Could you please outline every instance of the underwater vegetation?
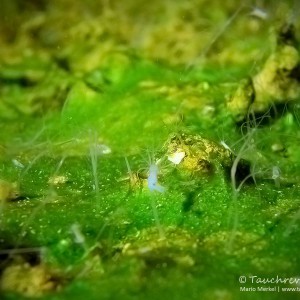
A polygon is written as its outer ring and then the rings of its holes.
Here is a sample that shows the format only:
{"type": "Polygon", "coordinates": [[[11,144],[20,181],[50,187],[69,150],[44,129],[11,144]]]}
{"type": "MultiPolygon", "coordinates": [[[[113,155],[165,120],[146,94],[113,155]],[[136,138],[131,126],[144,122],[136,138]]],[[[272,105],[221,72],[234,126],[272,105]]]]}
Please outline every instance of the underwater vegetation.
{"type": "Polygon", "coordinates": [[[300,49],[299,5],[297,1],[196,1],[87,0],[83,2],[67,0],[39,1],[3,0],[1,5],[0,18],[0,299],[282,299],[298,299],[300,294],[300,49]]]}

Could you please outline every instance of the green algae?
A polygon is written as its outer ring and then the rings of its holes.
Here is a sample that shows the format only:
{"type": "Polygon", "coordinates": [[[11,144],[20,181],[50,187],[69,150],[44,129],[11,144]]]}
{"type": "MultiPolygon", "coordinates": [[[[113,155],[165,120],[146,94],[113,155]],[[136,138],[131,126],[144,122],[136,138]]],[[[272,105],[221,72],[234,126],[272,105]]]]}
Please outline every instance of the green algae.
{"type": "MultiPolygon", "coordinates": [[[[136,4],[127,4],[123,19],[119,19],[121,8],[112,3],[112,8],[95,8],[92,0],[87,3],[88,16],[68,31],[70,39],[64,40],[59,33],[62,22],[50,23],[61,19],[62,9],[69,1],[56,1],[52,11],[43,10],[30,21],[24,14],[19,21],[27,25],[10,47],[3,41],[0,72],[1,86],[1,115],[0,178],[8,183],[19,182],[20,196],[15,199],[5,199],[0,205],[0,248],[2,283],[4,299],[23,299],[27,295],[23,282],[18,294],[9,291],[6,273],[11,265],[27,263],[31,267],[42,266],[50,278],[57,277],[58,284],[45,293],[37,288],[36,295],[42,294],[41,299],[112,299],[160,299],[166,296],[173,299],[258,299],[280,299],[284,294],[240,292],[240,287],[258,287],[258,284],[240,284],[239,276],[277,277],[299,277],[299,150],[299,99],[281,111],[247,118],[244,124],[237,124],[227,108],[227,102],[239,87],[239,81],[254,73],[249,71],[255,59],[261,66],[269,56],[255,49],[264,45],[275,20],[255,20],[242,13],[209,49],[205,49],[219,29],[211,26],[216,20],[221,27],[237,8],[233,1],[224,8],[212,1],[216,10],[204,10],[202,17],[207,21],[202,25],[192,5],[149,3],[147,10],[156,12],[149,21],[147,36],[132,48],[131,37],[143,30],[136,25],[142,13],[136,4]],[[203,158],[215,169],[209,174],[199,174],[199,165],[193,160],[186,171],[183,161],[173,166],[167,158],[175,149],[168,147],[172,135],[178,137],[185,153],[198,158],[202,135],[215,150],[214,155],[203,158]],[[146,182],[151,162],[159,166],[158,181],[166,189],[164,193],[149,192],[146,182]],[[236,174],[239,191],[234,190],[230,171],[231,165],[238,156],[244,164],[236,174]],[[196,25],[207,30],[202,40],[195,32],[196,25]],[[183,13],[194,21],[189,26],[177,16],[183,13]],[[274,179],[274,166],[280,170],[279,181],[274,179]],[[102,9],[103,21],[100,25],[96,12],[102,9]],[[242,36],[251,33],[251,40],[243,41],[242,36]],[[156,29],[164,30],[168,37],[162,37],[156,29]],[[165,21],[166,7],[173,7],[165,21]],[[190,139],[190,146],[182,135],[183,131],[190,139]],[[129,22],[122,30],[117,25],[129,22]],[[27,48],[27,53],[20,53],[22,46],[27,48]],[[32,38],[32,32],[38,32],[36,38],[32,38]],[[181,34],[175,35],[173,27],[181,34]],[[136,176],[134,183],[129,177],[136,176]],[[240,55],[227,54],[233,51],[240,55]]],[[[280,4],[269,7],[270,13],[289,12],[289,7],[280,4]]],[[[76,5],[65,17],[74,25],[79,9],[76,5]]],[[[17,0],[8,10],[17,10],[20,4],[17,0]]],[[[10,279],[15,283],[23,279],[10,279]]]]}

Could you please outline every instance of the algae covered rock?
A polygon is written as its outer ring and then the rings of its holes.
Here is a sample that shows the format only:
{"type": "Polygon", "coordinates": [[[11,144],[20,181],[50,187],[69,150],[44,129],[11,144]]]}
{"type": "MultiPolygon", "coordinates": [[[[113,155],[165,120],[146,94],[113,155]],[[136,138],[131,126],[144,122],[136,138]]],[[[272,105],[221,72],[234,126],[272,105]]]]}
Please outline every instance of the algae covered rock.
{"type": "Polygon", "coordinates": [[[164,147],[166,152],[167,159],[172,163],[178,166],[179,169],[186,171],[189,173],[201,175],[209,175],[215,173],[213,172],[221,167],[219,166],[230,167],[232,163],[232,155],[230,151],[222,146],[210,140],[206,139],[199,135],[194,135],[182,133],[178,133],[170,136],[164,147]]]}
{"type": "Polygon", "coordinates": [[[227,102],[227,107],[233,116],[236,121],[242,121],[246,115],[250,106],[253,102],[255,98],[255,92],[252,80],[251,78],[246,78],[248,79],[243,79],[240,83],[235,93],[228,103],[227,102]]]}
{"type": "Polygon", "coordinates": [[[20,262],[22,263],[13,264],[7,267],[4,271],[1,278],[0,285],[1,289],[4,291],[16,292],[23,295],[27,297],[37,297],[41,296],[46,293],[56,290],[59,286],[57,279],[46,267],[45,265],[41,264],[33,266],[26,262],[20,262]]]}
{"type": "Polygon", "coordinates": [[[266,113],[272,105],[284,105],[290,101],[296,101],[300,96],[300,59],[299,52],[296,46],[296,42],[294,28],[292,25],[284,25],[278,33],[276,50],[269,56],[261,70],[251,78],[242,81],[233,96],[228,103],[227,107],[234,117],[238,122],[243,120],[251,107],[251,112],[262,114],[266,113]]]}
{"type": "Polygon", "coordinates": [[[296,73],[300,67],[299,62],[299,53],[297,49],[290,45],[284,45],[269,57],[260,73],[259,73],[253,77],[253,84],[255,92],[255,99],[253,106],[254,111],[261,112],[265,112],[272,103],[276,104],[279,103],[284,103],[291,100],[296,100],[300,95],[300,89],[299,78],[296,73]]]}
{"type": "MultiPolygon", "coordinates": [[[[233,155],[231,151],[211,140],[205,138],[200,135],[180,132],[182,133],[177,133],[171,134],[164,144],[161,150],[155,156],[151,158],[151,164],[146,167],[135,171],[131,169],[127,160],[129,176],[125,178],[121,178],[120,181],[129,180],[131,188],[140,189],[149,188],[149,180],[155,175],[157,181],[167,185],[171,182],[175,182],[181,186],[181,183],[198,181],[198,179],[208,179],[215,174],[219,173],[224,176],[224,170],[227,171],[232,166],[233,155]],[[153,170],[154,166],[155,172],[153,170]]],[[[160,192],[164,191],[163,187],[160,192]]]]}

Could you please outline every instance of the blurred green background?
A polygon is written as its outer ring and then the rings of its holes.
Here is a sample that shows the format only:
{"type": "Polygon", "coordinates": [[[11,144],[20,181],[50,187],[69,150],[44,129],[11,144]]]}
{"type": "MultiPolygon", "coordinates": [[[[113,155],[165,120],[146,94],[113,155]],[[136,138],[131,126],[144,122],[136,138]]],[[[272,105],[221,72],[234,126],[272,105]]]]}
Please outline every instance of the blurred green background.
{"type": "Polygon", "coordinates": [[[0,276],[1,299],[24,299],[34,297],[45,299],[280,299],[297,299],[299,284],[296,279],[292,284],[267,284],[251,282],[250,275],[262,278],[299,278],[300,174],[300,115],[299,4],[295,1],[158,1],[130,0],[126,1],[94,0],[79,1],[63,0],[1,0],[0,16],[0,276]],[[158,170],[158,184],[164,187],[164,192],[152,191],[148,187],[153,164],[158,170]],[[292,287],[292,292],[244,291],[240,288],[292,287]],[[176,165],[171,159],[182,152],[184,156],[176,165]],[[239,283],[239,276],[246,276],[247,283],[239,283]]]}

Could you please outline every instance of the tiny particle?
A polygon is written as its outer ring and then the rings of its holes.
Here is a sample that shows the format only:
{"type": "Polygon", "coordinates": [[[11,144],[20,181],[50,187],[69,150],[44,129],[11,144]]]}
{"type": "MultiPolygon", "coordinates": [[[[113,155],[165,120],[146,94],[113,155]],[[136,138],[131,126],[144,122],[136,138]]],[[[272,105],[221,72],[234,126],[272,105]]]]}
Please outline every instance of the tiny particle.
{"type": "Polygon", "coordinates": [[[96,149],[98,154],[110,154],[111,152],[111,148],[104,144],[97,144],[97,145],[96,149]]]}
{"type": "Polygon", "coordinates": [[[271,148],[273,152],[282,152],[284,150],[284,146],[282,144],[276,143],[274,144],[272,144],[271,148]]]}
{"type": "Polygon", "coordinates": [[[58,185],[66,183],[68,180],[69,179],[65,176],[61,175],[57,176],[51,176],[48,181],[49,184],[52,185],[58,185]]]}
{"type": "Polygon", "coordinates": [[[17,167],[20,168],[22,168],[23,170],[24,166],[21,162],[16,159],[12,159],[13,164],[17,167]]]}
{"type": "Polygon", "coordinates": [[[186,155],[184,151],[180,151],[176,152],[170,155],[168,155],[168,160],[175,164],[176,165],[177,165],[182,161],[185,156],[186,155]]]}
{"type": "Polygon", "coordinates": [[[266,10],[262,10],[264,9],[258,7],[254,7],[250,14],[250,16],[255,17],[262,20],[267,20],[269,16],[268,12],[266,10]]]}

